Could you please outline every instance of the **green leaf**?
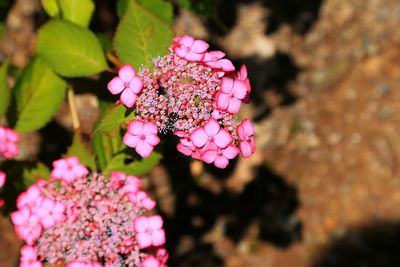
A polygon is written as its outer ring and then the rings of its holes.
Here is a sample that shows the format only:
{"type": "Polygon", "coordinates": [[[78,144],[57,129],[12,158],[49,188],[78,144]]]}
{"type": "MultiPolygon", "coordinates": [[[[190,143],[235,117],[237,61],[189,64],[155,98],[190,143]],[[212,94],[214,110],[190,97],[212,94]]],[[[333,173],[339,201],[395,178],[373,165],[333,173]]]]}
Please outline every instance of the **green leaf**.
{"type": "Polygon", "coordinates": [[[41,28],[38,35],[37,50],[38,55],[56,72],[63,76],[70,77],[79,77],[101,72],[107,68],[106,61],[100,43],[94,34],[89,30],[73,23],[63,20],[55,20],[53,19],[41,28]]]}
{"type": "Polygon", "coordinates": [[[55,17],[59,15],[60,9],[59,11],[59,6],[57,2],[57,0],[41,0],[41,3],[43,7],[47,14],[51,17],[55,17]]]}
{"type": "Polygon", "coordinates": [[[116,9],[118,17],[120,18],[124,15],[128,5],[128,0],[118,0],[117,2],[116,9]]]}
{"type": "Polygon", "coordinates": [[[92,0],[58,0],[63,18],[70,21],[75,23],[84,27],[88,27],[95,8],[95,6],[92,0]]]}
{"type": "Polygon", "coordinates": [[[9,61],[8,60],[4,62],[0,68],[0,117],[4,115],[7,111],[9,105],[10,99],[10,90],[8,86],[7,79],[7,74],[9,65],[9,61]]]}
{"type": "Polygon", "coordinates": [[[103,174],[107,176],[113,171],[121,171],[131,175],[142,176],[146,175],[149,171],[155,167],[161,159],[163,157],[159,153],[153,152],[150,156],[139,161],[135,161],[129,164],[125,164],[125,159],[126,155],[122,153],[115,156],[109,161],[107,167],[103,170],[103,174]]]}
{"type": "Polygon", "coordinates": [[[48,180],[50,179],[50,171],[48,167],[39,161],[34,167],[27,167],[23,169],[23,174],[22,174],[24,186],[28,187],[34,183],[39,179],[48,180]]]}
{"type": "Polygon", "coordinates": [[[65,155],[64,154],[65,157],[74,156],[78,157],[81,163],[86,166],[93,170],[91,171],[96,170],[95,160],[93,155],[91,151],[87,148],[82,139],[80,135],[81,134],[75,133],[74,135],[72,144],[68,149],[65,155]]]}
{"type": "MultiPolygon", "coordinates": [[[[116,53],[123,63],[132,65],[136,68],[140,67],[144,64],[151,68],[152,59],[157,56],[165,54],[173,36],[173,33],[169,24],[163,19],[149,11],[146,7],[144,7],[133,0],[129,0],[126,12],[118,27],[114,40],[114,46],[116,53]]],[[[161,10],[156,13],[158,14],[165,11],[161,10]]]]}
{"type": "Polygon", "coordinates": [[[17,131],[24,132],[34,131],[44,126],[51,119],[58,109],[65,95],[66,87],[65,81],[59,77],[39,58],[35,58],[22,73],[21,76],[14,89],[17,107],[17,120],[15,128],[17,131]]]}
{"type": "Polygon", "coordinates": [[[102,48],[105,53],[110,52],[112,52],[113,48],[112,47],[112,43],[108,36],[105,36],[107,35],[101,33],[97,33],[96,36],[100,43],[102,48]]]}
{"type": "Polygon", "coordinates": [[[164,0],[138,0],[139,4],[146,8],[149,11],[153,13],[163,20],[169,24],[173,23],[173,9],[171,3],[168,2],[164,0]]]}
{"type": "Polygon", "coordinates": [[[134,112],[129,113],[129,111],[126,107],[122,105],[118,105],[110,110],[107,115],[104,116],[93,132],[93,134],[100,133],[104,133],[110,135],[112,135],[115,131],[121,124],[126,123],[134,119],[135,115],[134,112]]]}

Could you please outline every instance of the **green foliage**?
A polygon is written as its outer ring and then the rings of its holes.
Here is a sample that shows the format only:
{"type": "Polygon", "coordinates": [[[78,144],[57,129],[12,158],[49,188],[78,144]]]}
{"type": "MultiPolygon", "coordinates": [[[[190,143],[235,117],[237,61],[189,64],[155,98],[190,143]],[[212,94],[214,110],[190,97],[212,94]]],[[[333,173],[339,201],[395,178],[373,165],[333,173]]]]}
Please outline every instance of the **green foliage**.
{"type": "Polygon", "coordinates": [[[105,53],[110,52],[112,52],[113,48],[112,47],[112,43],[110,39],[105,34],[97,33],[96,36],[100,43],[102,48],[105,53]]]}
{"type": "Polygon", "coordinates": [[[114,40],[114,47],[117,54],[123,63],[127,63],[137,68],[143,65],[150,67],[152,58],[158,55],[162,55],[166,53],[168,45],[170,44],[173,33],[169,24],[170,19],[166,20],[171,13],[172,15],[170,4],[166,3],[161,3],[161,0],[152,0],[144,6],[133,0],[129,0],[126,11],[118,27],[114,40]],[[150,7],[158,7],[159,9],[154,13],[148,9],[150,7]]]}
{"type": "Polygon", "coordinates": [[[5,61],[0,68],[0,117],[4,115],[7,111],[9,105],[10,99],[10,90],[8,86],[7,79],[7,74],[9,65],[9,61],[5,61]]]}
{"type": "Polygon", "coordinates": [[[16,131],[25,132],[34,131],[44,126],[51,119],[58,109],[64,97],[66,89],[66,84],[64,80],[59,77],[39,58],[35,58],[23,72],[14,89],[17,107],[17,119],[15,127],[16,131]]]}
{"type": "Polygon", "coordinates": [[[94,6],[93,0],[58,0],[62,15],[63,18],[70,21],[75,23],[84,27],[88,27],[92,16],[95,9],[95,4],[94,6]]]}
{"type": "Polygon", "coordinates": [[[68,149],[65,155],[64,154],[65,157],[74,156],[78,157],[81,163],[86,166],[90,168],[92,171],[96,170],[96,166],[94,157],[91,151],[87,148],[82,139],[79,133],[75,133],[74,135],[72,144],[68,149]]]}
{"type": "Polygon", "coordinates": [[[146,8],[148,11],[153,13],[166,22],[170,25],[173,21],[173,10],[172,5],[168,2],[164,0],[137,0],[139,4],[146,8]]]}
{"type": "Polygon", "coordinates": [[[133,112],[129,112],[129,111],[125,106],[121,104],[112,108],[100,121],[100,122],[95,128],[93,134],[100,133],[104,133],[108,135],[112,135],[116,130],[122,124],[126,123],[134,119],[135,115],[133,112]]]}
{"type": "Polygon", "coordinates": [[[55,17],[59,15],[60,11],[59,6],[57,2],[57,0],[41,0],[41,3],[43,8],[50,17],[55,17]]]}
{"type": "Polygon", "coordinates": [[[120,17],[120,18],[124,15],[128,5],[128,1],[130,0],[117,0],[116,10],[117,12],[118,17],[120,17]]]}
{"type": "Polygon", "coordinates": [[[130,158],[127,158],[126,154],[118,154],[109,161],[103,172],[106,176],[110,174],[110,172],[115,171],[121,171],[131,175],[142,176],[146,175],[151,169],[155,167],[162,158],[159,153],[153,152],[149,157],[141,159],[140,161],[134,161],[130,163],[126,164],[125,161],[130,158]]]}
{"type": "Polygon", "coordinates": [[[71,22],[58,19],[53,19],[41,28],[38,35],[37,50],[37,54],[56,72],[63,76],[70,77],[79,77],[88,75],[103,71],[107,68],[106,62],[100,43],[94,34],[89,30],[71,22]]]}
{"type": "Polygon", "coordinates": [[[22,176],[23,178],[23,182],[26,187],[28,187],[34,183],[39,179],[48,180],[50,179],[50,171],[48,167],[39,161],[35,166],[24,167],[22,176]]]}

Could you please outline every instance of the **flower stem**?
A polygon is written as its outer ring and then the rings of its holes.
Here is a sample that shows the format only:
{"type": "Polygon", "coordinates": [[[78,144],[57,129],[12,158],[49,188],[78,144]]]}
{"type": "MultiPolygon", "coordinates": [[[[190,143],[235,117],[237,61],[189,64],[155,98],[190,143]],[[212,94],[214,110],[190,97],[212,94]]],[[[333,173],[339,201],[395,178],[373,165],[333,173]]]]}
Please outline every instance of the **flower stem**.
{"type": "Polygon", "coordinates": [[[69,85],[68,88],[68,101],[70,109],[73,125],[74,130],[75,132],[79,132],[80,130],[80,123],[78,113],[76,107],[75,100],[75,96],[74,92],[73,87],[69,85]]]}

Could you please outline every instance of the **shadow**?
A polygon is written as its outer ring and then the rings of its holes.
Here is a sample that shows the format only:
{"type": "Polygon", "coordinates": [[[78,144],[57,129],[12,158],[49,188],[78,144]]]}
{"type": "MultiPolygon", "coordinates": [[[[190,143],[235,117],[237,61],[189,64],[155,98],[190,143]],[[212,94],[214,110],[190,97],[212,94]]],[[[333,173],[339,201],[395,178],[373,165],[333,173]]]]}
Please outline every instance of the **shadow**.
{"type": "Polygon", "coordinates": [[[351,230],[343,236],[335,240],[324,249],[311,266],[314,267],[393,267],[400,266],[400,222],[379,222],[360,227],[356,229],[351,230]]]}

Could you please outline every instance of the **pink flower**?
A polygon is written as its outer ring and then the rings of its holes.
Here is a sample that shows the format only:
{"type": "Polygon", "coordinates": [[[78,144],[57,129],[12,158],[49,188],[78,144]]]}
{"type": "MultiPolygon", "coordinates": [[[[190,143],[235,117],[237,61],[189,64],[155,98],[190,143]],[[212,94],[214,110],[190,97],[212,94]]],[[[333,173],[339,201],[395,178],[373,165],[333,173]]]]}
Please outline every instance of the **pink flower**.
{"type": "Polygon", "coordinates": [[[35,210],[40,203],[42,199],[41,194],[41,189],[35,184],[31,186],[27,189],[27,190],[19,195],[17,199],[17,206],[20,210],[21,209],[25,206],[30,207],[31,211],[35,211],[35,210]]]}
{"type": "Polygon", "coordinates": [[[65,207],[62,203],[54,201],[49,198],[44,198],[41,202],[35,213],[40,219],[42,225],[43,225],[44,229],[47,229],[51,227],[57,223],[63,222],[65,219],[64,210],[65,212],[65,207]]]}
{"type": "Polygon", "coordinates": [[[102,267],[102,265],[98,263],[90,263],[79,261],[72,261],[67,264],[67,267],[102,267]]]}
{"type": "Polygon", "coordinates": [[[217,108],[221,110],[225,110],[233,114],[238,112],[240,108],[241,104],[241,100],[246,96],[246,85],[243,81],[231,79],[223,76],[221,86],[221,91],[218,92],[216,99],[216,104],[217,108]]]}
{"type": "Polygon", "coordinates": [[[231,135],[224,129],[223,130],[215,119],[209,119],[205,125],[195,130],[191,135],[191,139],[193,144],[198,148],[202,147],[208,143],[212,143],[216,144],[219,148],[224,148],[230,144],[233,140],[231,135]]]}
{"type": "Polygon", "coordinates": [[[19,139],[19,135],[13,130],[8,128],[0,127],[0,156],[2,156],[7,159],[16,156],[18,153],[18,147],[16,143],[19,139]]]}
{"type": "Polygon", "coordinates": [[[11,213],[11,219],[15,227],[17,235],[20,239],[24,240],[28,245],[32,245],[40,236],[42,232],[42,226],[38,217],[32,214],[28,207],[24,207],[16,212],[11,213]]]}
{"type": "Polygon", "coordinates": [[[244,99],[243,100],[244,103],[249,103],[250,99],[251,86],[248,77],[247,69],[245,65],[242,65],[239,72],[236,73],[235,78],[242,81],[246,84],[246,95],[244,99]]]}
{"type": "Polygon", "coordinates": [[[227,146],[229,147],[224,148],[220,148],[216,146],[212,147],[204,152],[201,156],[201,160],[209,164],[214,163],[215,166],[219,168],[226,168],[229,162],[229,159],[233,159],[234,158],[238,155],[239,151],[239,149],[232,145],[227,146]]]}
{"type": "Polygon", "coordinates": [[[38,259],[37,248],[32,246],[31,246],[26,245],[22,247],[20,253],[21,254],[20,261],[20,267],[42,267],[43,265],[38,259]]]}
{"type": "Polygon", "coordinates": [[[148,210],[152,210],[155,207],[156,203],[156,202],[149,197],[144,191],[140,191],[136,192],[129,192],[127,195],[128,199],[133,203],[140,208],[144,208],[148,210]]]}
{"type": "Polygon", "coordinates": [[[137,242],[140,249],[145,248],[152,246],[159,246],[165,244],[165,233],[162,228],[163,224],[163,219],[158,215],[147,217],[143,216],[137,217],[134,223],[135,229],[137,242]]]}
{"type": "Polygon", "coordinates": [[[143,157],[148,157],[151,153],[156,145],[160,142],[160,140],[157,135],[158,130],[156,124],[149,122],[144,122],[140,120],[134,120],[129,123],[126,133],[123,138],[123,142],[128,146],[134,148],[139,155],[143,157]]]}
{"type": "Polygon", "coordinates": [[[81,164],[78,158],[74,156],[72,156],[67,158],[54,161],[53,164],[53,169],[51,173],[51,177],[54,179],[60,179],[68,183],[72,182],[74,180],[79,177],[83,177],[87,175],[88,175],[89,171],[88,170],[85,166],[81,164]]]}
{"type": "Polygon", "coordinates": [[[202,61],[207,65],[215,69],[224,71],[225,72],[230,72],[235,70],[235,68],[232,63],[229,59],[223,59],[224,55],[226,54],[221,51],[213,51],[209,52],[206,52],[202,61]]]}
{"type": "Polygon", "coordinates": [[[113,78],[107,85],[108,90],[113,94],[118,94],[122,92],[120,99],[126,106],[130,108],[134,106],[136,102],[138,95],[142,89],[143,83],[141,79],[137,76],[133,67],[129,65],[125,65],[118,70],[118,76],[113,78]]]}
{"type": "Polygon", "coordinates": [[[142,184],[142,182],[138,177],[130,175],[129,174],[126,178],[124,187],[122,188],[123,192],[130,193],[134,193],[138,192],[139,189],[142,184]]]}
{"type": "Polygon", "coordinates": [[[178,56],[185,59],[189,61],[200,61],[203,59],[204,55],[207,50],[209,46],[205,41],[201,40],[196,40],[192,37],[185,35],[187,36],[172,38],[175,43],[171,48],[178,56]]]}
{"type": "Polygon", "coordinates": [[[195,159],[199,159],[200,157],[200,152],[198,148],[194,145],[190,139],[185,138],[181,138],[179,144],[177,144],[177,150],[183,154],[187,156],[190,156],[195,159]]]}
{"type": "Polygon", "coordinates": [[[254,129],[254,127],[248,119],[244,119],[241,123],[237,128],[237,132],[240,139],[240,148],[242,156],[246,158],[250,157],[255,151],[254,129]]]}
{"type": "Polygon", "coordinates": [[[6,180],[6,173],[5,173],[1,171],[0,172],[0,187],[1,189],[4,185],[6,180]]]}
{"type": "Polygon", "coordinates": [[[161,266],[161,262],[156,258],[154,256],[150,255],[151,256],[146,257],[141,264],[141,266],[139,267],[159,267],[161,266]]]}

